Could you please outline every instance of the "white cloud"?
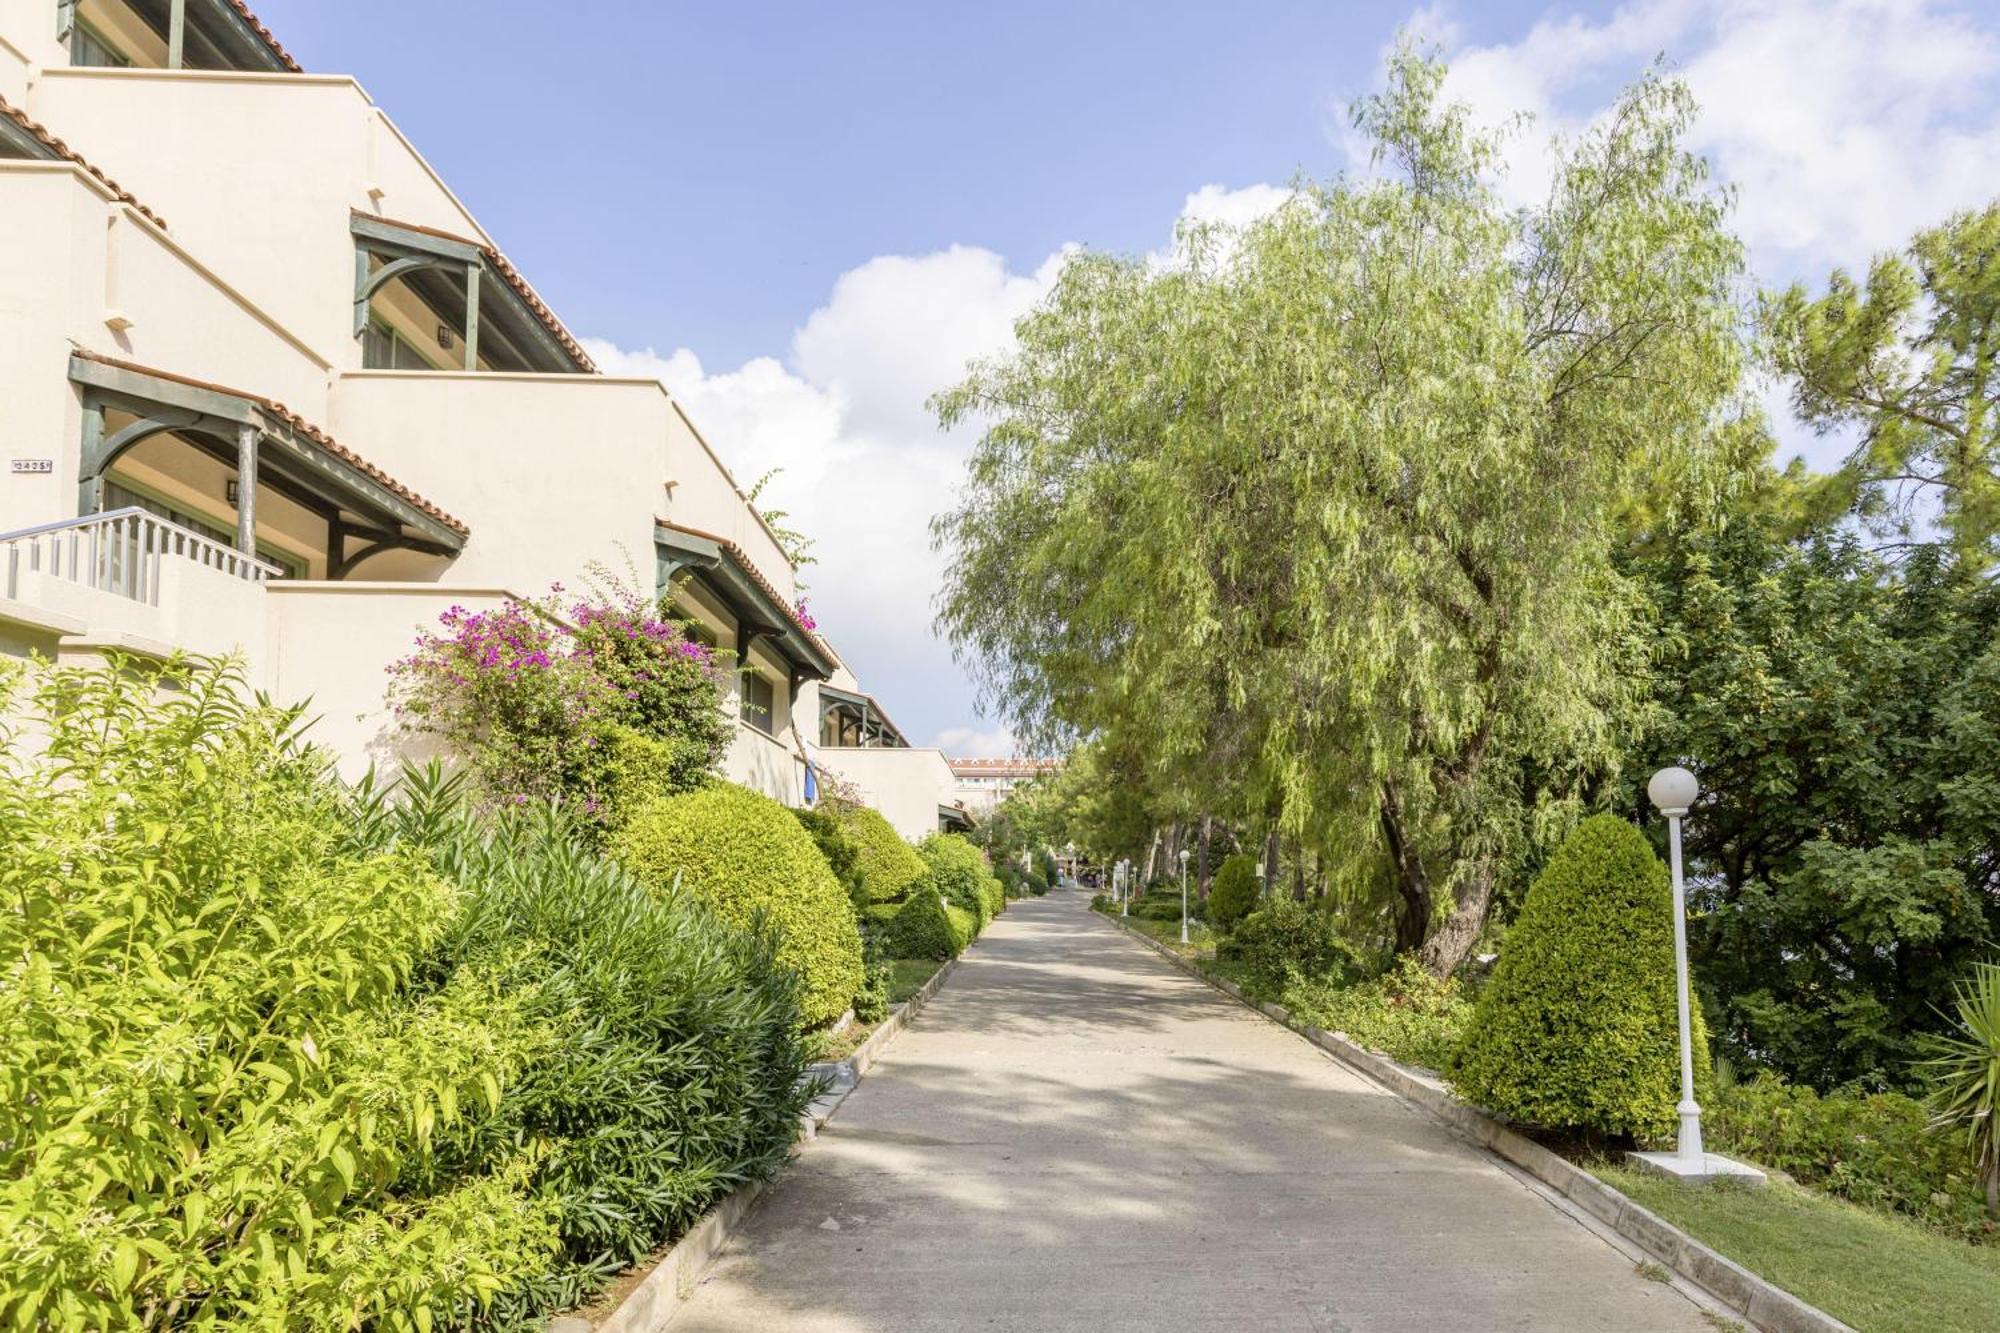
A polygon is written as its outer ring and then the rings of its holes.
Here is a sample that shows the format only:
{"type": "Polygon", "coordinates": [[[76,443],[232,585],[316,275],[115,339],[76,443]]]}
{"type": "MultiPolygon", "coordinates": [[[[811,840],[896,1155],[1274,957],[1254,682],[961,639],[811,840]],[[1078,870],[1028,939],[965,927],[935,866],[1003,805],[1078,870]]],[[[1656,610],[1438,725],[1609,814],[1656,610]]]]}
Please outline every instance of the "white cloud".
{"type": "Polygon", "coordinates": [[[1575,134],[1606,108],[1613,94],[1659,57],[1686,79],[1701,109],[1687,139],[1739,193],[1735,225],[1748,244],[1761,279],[1815,278],[1834,263],[1856,268],[1954,211],[1987,202],[2000,175],[2000,119],[1991,90],[2000,71],[2000,33],[1935,0],[1633,0],[1600,19],[1568,14],[1543,18],[1516,42],[1468,45],[1446,9],[1419,10],[1410,25],[1443,46],[1452,66],[1448,89],[1491,124],[1520,111],[1535,116],[1535,131],[1520,138],[1509,158],[1509,195],[1522,201],[1541,197],[1548,187],[1547,133],[1575,134]]]}
{"type": "Polygon", "coordinates": [[[1011,730],[1003,726],[995,728],[953,727],[944,729],[938,735],[936,744],[952,757],[969,758],[998,758],[1011,757],[1021,753],[1018,741],[1011,730]]]}

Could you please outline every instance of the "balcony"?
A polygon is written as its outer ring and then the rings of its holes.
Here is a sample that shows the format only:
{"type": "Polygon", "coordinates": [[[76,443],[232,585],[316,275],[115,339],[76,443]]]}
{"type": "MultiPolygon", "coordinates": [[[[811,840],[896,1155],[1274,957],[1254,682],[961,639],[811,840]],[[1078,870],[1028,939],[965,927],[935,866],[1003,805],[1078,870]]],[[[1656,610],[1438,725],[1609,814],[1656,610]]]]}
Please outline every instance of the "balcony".
{"type": "Polygon", "coordinates": [[[300,67],[243,4],[225,0],[56,0],[56,39],[66,48],[71,66],[97,68],[186,69],[297,73],[300,67]]]}

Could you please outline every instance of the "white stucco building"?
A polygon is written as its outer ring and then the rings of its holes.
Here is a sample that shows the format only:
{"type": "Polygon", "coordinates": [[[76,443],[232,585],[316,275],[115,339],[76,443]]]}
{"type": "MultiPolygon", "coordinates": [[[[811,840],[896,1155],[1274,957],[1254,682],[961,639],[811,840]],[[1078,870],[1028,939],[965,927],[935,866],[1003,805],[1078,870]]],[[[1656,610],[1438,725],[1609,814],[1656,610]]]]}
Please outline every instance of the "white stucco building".
{"type": "Polygon", "coordinates": [[[976,817],[982,817],[1000,804],[1021,783],[1057,770],[1062,766],[1059,760],[1015,756],[1006,758],[959,758],[949,760],[958,803],[976,817]]]}
{"type": "MultiPolygon", "coordinates": [[[[741,661],[737,731],[727,775],[797,804],[822,739],[820,681],[839,699],[861,691],[831,648],[796,612],[795,568],[709,442],[660,382],[604,375],[413,145],[352,77],[304,72],[240,0],[0,0],[0,531],[0,651],[75,660],[105,651],[243,653],[256,683],[282,700],[312,699],[320,738],[352,773],[401,747],[383,707],[384,671],[444,609],[536,595],[597,561],[663,587],[685,576],[682,610],[741,661]]],[[[922,758],[884,761],[880,730],[827,750],[855,757],[856,781],[907,810],[897,826],[921,833],[911,793],[952,799],[922,758]]]]}

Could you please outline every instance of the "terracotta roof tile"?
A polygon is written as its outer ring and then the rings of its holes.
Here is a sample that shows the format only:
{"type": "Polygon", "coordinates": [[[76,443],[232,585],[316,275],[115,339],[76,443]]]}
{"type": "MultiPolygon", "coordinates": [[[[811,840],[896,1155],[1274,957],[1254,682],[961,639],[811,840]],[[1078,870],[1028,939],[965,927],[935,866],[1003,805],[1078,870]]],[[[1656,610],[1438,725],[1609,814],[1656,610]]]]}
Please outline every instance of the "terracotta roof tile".
{"type": "Polygon", "coordinates": [[[303,73],[302,67],[280,43],[270,29],[264,25],[242,0],[227,0],[230,5],[269,49],[281,62],[288,72],[303,73]]]}
{"type": "Polygon", "coordinates": [[[598,368],[555,313],[539,296],[523,274],[496,248],[479,240],[436,228],[352,209],[353,215],[479,249],[499,275],[522,300],[578,368],[586,373],[596,373],[598,368]]]}
{"type": "Polygon", "coordinates": [[[324,431],[278,401],[237,389],[76,348],[74,354],[86,360],[194,387],[234,396],[255,403],[324,450],[370,478],[397,496],[461,536],[470,535],[468,525],[340,444],[324,431]]]}
{"type": "Polygon", "coordinates": [[[0,96],[0,112],[57,156],[82,168],[104,185],[120,201],[129,205],[160,227],[166,228],[166,221],[47,129],[0,96]]]}
{"type": "Polygon", "coordinates": [[[773,603],[783,608],[793,625],[825,650],[826,646],[815,630],[805,624],[792,604],[788,602],[769,581],[744,550],[732,540],[716,534],[674,523],[662,518],[656,518],[656,524],[660,527],[689,536],[712,542],[723,549],[750,577],[773,603]]]}

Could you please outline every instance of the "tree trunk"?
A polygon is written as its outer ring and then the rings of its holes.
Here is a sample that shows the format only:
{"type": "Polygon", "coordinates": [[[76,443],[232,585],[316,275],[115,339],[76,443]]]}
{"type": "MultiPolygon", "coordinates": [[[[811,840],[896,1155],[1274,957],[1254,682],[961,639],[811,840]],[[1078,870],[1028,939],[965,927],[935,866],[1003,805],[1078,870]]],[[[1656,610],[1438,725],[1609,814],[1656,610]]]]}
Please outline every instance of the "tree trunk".
{"type": "Polygon", "coordinates": [[[1280,873],[1281,852],[1280,835],[1278,828],[1273,826],[1266,838],[1262,857],[1265,871],[1264,884],[1275,885],[1278,881],[1280,873]]]}
{"type": "Polygon", "coordinates": [[[1205,813],[1200,816],[1197,856],[1197,870],[1198,890],[1200,899],[1205,902],[1208,896],[1210,879],[1209,870],[1209,858],[1211,835],[1211,817],[1205,813]]]}
{"type": "Polygon", "coordinates": [[[1417,850],[1412,846],[1403,823],[1403,808],[1400,795],[1392,784],[1385,783],[1382,790],[1379,817],[1392,864],[1398,895],[1394,949],[1397,954],[1414,952],[1422,947],[1432,911],[1433,893],[1427,871],[1417,850]]]}
{"type": "Polygon", "coordinates": [[[1449,977],[1470,953],[1482,933],[1491,903],[1494,883],[1494,870],[1490,863],[1481,863],[1468,877],[1458,891],[1450,914],[1419,950],[1419,961],[1426,970],[1440,979],[1449,977]]]}

